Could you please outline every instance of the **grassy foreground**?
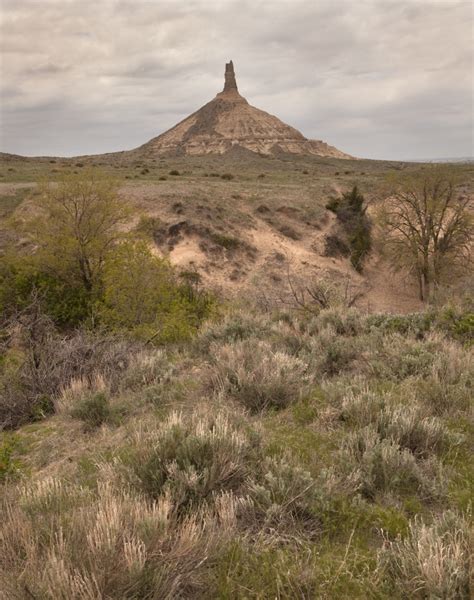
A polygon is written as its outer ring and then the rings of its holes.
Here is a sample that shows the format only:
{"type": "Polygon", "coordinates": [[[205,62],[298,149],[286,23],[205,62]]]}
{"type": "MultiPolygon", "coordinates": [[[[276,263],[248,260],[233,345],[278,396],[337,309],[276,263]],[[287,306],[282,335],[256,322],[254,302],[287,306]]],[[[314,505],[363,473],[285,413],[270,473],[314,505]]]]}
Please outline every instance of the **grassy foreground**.
{"type": "Polygon", "coordinates": [[[332,307],[308,317],[289,311],[266,312],[236,308],[205,324],[189,343],[161,349],[117,337],[100,339],[97,334],[78,333],[74,338],[51,337],[48,363],[58,365],[50,398],[55,414],[3,435],[0,448],[2,499],[0,596],[10,599],[40,599],[303,598],[469,598],[474,443],[471,408],[474,368],[472,349],[473,314],[459,308],[406,316],[364,315],[352,309],[332,307]]]}

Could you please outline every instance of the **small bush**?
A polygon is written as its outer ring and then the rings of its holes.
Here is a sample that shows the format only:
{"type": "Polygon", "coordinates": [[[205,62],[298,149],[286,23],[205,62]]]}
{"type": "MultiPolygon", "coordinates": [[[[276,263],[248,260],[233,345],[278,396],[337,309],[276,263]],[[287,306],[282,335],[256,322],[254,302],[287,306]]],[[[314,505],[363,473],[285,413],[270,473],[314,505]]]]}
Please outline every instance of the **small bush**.
{"type": "Polygon", "coordinates": [[[409,532],[407,537],[398,536],[394,541],[386,539],[383,547],[378,556],[378,571],[381,578],[389,578],[394,590],[404,598],[423,600],[427,598],[442,598],[448,600],[468,599],[470,595],[470,555],[471,551],[467,524],[453,513],[449,512],[435,518],[430,526],[421,519],[417,518],[409,524],[409,532]]]}
{"type": "Polygon", "coordinates": [[[200,352],[209,352],[211,346],[214,342],[225,343],[230,343],[254,337],[260,339],[270,334],[271,330],[271,325],[268,320],[264,317],[241,311],[228,314],[221,320],[216,322],[210,321],[204,324],[199,333],[195,343],[200,352]]]}
{"type": "Polygon", "coordinates": [[[433,453],[438,453],[447,446],[448,441],[451,437],[446,427],[436,418],[424,416],[419,407],[411,405],[409,406],[385,407],[376,417],[375,426],[382,439],[390,439],[401,447],[409,450],[416,456],[427,457],[433,453]]]}
{"type": "Polygon", "coordinates": [[[442,352],[437,353],[430,372],[428,376],[415,382],[417,396],[431,414],[442,416],[448,414],[457,414],[469,411],[473,392],[474,378],[474,357],[472,353],[464,350],[455,344],[445,344],[442,352]]]}
{"type": "Polygon", "coordinates": [[[149,497],[156,499],[164,495],[170,497],[179,512],[195,510],[203,503],[212,500],[217,493],[225,491],[238,490],[243,484],[247,476],[255,441],[234,425],[222,414],[212,417],[208,415],[194,415],[187,419],[174,412],[158,430],[138,431],[131,449],[126,451],[123,461],[125,477],[149,497]]]}
{"type": "Polygon", "coordinates": [[[235,250],[242,245],[242,241],[235,237],[215,232],[210,232],[210,239],[216,244],[228,250],[235,250]]]}
{"type": "Polygon", "coordinates": [[[221,179],[230,181],[230,180],[234,179],[234,175],[229,173],[225,173],[221,175],[221,179]]]}
{"type": "Polygon", "coordinates": [[[214,348],[214,364],[212,378],[216,389],[228,394],[254,413],[269,408],[284,408],[298,399],[304,388],[307,381],[306,370],[306,365],[299,359],[282,352],[273,351],[271,345],[266,342],[253,340],[246,340],[214,348]]]}
{"type": "Polygon", "coordinates": [[[331,198],[326,205],[327,209],[335,213],[338,219],[341,223],[346,233],[350,248],[350,258],[352,266],[358,271],[362,271],[364,261],[371,249],[372,244],[371,233],[371,224],[366,214],[365,199],[359,192],[357,186],[354,186],[352,190],[343,194],[341,198],[331,198]]]}
{"type": "Polygon", "coordinates": [[[337,335],[332,326],[328,326],[320,332],[318,336],[312,339],[308,360],[311,364],[314,371],[326,376],[333,377],[338,375],[353,368],[360,353],[360,341],[356,338],[345,338],[337,335]]]}
{"type": "Polygon", "coordinates": [[[0,444],[0,483],[15,477],[20,473],[22,465],[20,460],[15,457],[15,454],[18,449],[20,444],[18,438],[13,434],[3,434],[3,438],[0,444]]]}
{"type": "Polygon", "coordinates": [[[347,308],[343,310],[334,307],[321,310],[318,316],[311,321],[307,328],[313,333],[320,332],[329,326],[332,327],[337,335],[346,336],[355,336],[361,334],[363,329],[363,323],[359,313],[356,309],[347,308]]]}
{"type": "Polygon", "coordinates": [[[404,495],[419,494],[425,497],[433,497],[440,494],[439,477],[435,478],[435,474],[439,469],[435,461],[425,461],[419,463],[411,452],[388,439],[382,439],[373,426],[368,426],[349,434],[343,442],[342,455],[346,467],[352,464],[355,468],[361,492],[365,497],[373,500],[379,492],[384,493],[391,492],[404,495]]]}
{"type": "Polygon", "coordinates": [[[341,419],[362,428],[371,424],[377,432],[381,439],[387,439],[403,448],[410,450],[415,456],[426,457],[433,453],[437,453],[448,446],[449,442],[454,441],[453,437],[439,419],[427,416],[419,405],[411,403],[407,405],[394,405],[388,397],[368,392],[358,395],[350,394],[344,398],[342,406],[341,419]]]}
{"type": "Polygon", "coordinates": [[[286,237],[293,240],[300,240],[301,238],[301,234],[292,227],[284,224],[278,227],[278,231],[284,235],[286,237]]]}
{"type": "Polygon", "coordinates": [[[169,175],[174,176],[179,176],[180,174],[181,173],[177,170],[174,169],[169,172],[169,175]]]}
{"type": "Polygon", "coordinates": [[[80,331],[69,337],[58,333],[52,326],[50,321],[35,313],[23,315],[22,319],[14,324],[17,342],[21,343],[22,351],[10,349],[0,362],[0,425],[5,428],[15,428],[25,423],[42,419],[55,411],[55,401],[64,389],[70,385],[72,381],[81,379],[92,381],[99,373],[107,380],[112,391],[116,389],[122,373],[126,368],[133,352],[131,343],[111,336],[102,336],[80,331]]]}
{"type": "Polygon", "coordinates": [[[372,355],[369,360],[370,369],[375,376],[396,381],[401,381],[410,377],[417,377],[422,378],[428,376],[436,359],[437,353],[441,346],[438,339],[423,341],[417,341],[394,333],[375,340],[372,355]]]}
{"type": "Polygon", "coordinates": [[[338,256],[347,257],[350,255],[350,249],[348,244],[342,239],[337,235],[329,235],[325,237],[324,256],[335,257],[340,257],[338,256]]]}
{"type": "Polygon", "coordinates": [[[87,395],[76,404],[71,411],[71,417],[83,420],[85,431],[91,431],[106,423],[110,422],[112,418],[112,412],[107,395],[103,392],[97,392],[93,394],[87,395]]]}
{"type": "Polygon", "coordinates": [[[284,524],[292,524],[298,522],[314,529],[318,519],[318,509],[320,505],[320,492],[317,483],[308,472],[291,464],[284,459],[267,458],[261,465],[262,473],[258,481],[251,481],[249,488],[249,492],[257,518],[265,520],[265,526],[275,527],[284,524]]]}
{"type": "Polygon", "coordinates": [[[366,320],[366,326],[368,330],[374,329],[388,333],[398,333],[404,335],[410,335],[422,340],[430,330],[433,324],[434,316],[429,313],[415,313],[405,315],[377,314],[368,316],[366,320]]]}

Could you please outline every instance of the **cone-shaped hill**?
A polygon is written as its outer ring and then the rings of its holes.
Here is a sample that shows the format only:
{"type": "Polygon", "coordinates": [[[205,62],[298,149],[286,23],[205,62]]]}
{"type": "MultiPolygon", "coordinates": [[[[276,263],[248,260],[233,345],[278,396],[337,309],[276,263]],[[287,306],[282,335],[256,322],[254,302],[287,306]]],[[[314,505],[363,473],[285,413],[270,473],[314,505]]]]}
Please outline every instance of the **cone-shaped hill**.
{"type": "Polygon", "coordinates": [[[222,154],[239,149],[267,155],[280,153],[303,154],[347,158],[352,157],[321,141],[307,139],[296,129],[284,123],[276,117],[252,106],[238,93],[232,60],[226,65],[224,89],[211,101],[169,130],[148,142],[135,150],[147,156],[158,155],[189,155],[222,154]]]}

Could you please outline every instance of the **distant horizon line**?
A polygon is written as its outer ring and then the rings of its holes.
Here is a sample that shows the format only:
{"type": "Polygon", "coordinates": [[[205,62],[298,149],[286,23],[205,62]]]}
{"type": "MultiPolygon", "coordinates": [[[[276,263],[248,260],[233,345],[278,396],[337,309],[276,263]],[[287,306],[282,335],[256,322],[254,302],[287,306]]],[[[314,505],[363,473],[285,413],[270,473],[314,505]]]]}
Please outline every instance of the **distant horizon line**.
{"type": "MultiPolygon", "coordinates": [[[[355,157],[351,159],[343,159],[346,160],[366,160],[400,162],[410,162],[419,163],[440,162],[438,163],[447,162],[459,163],[468,162],[474,162],[474,155],[468,156],[435,157],[413,158],[381,158],[355,157]]],[[[40,159],[57,158],[70,159],[88,157],[95,157],[103,155],[130,152],[130,150],[121,150],[87,154],[56,155],[52,154],[33,155],[21,154],[0,150],[0,154],[14,156],[31,159],[40,159]]],[[[334,157],[325,157],[329,159],[334,157]]],[[[216,157],[220,155],[212,155],[216,157]]]]}

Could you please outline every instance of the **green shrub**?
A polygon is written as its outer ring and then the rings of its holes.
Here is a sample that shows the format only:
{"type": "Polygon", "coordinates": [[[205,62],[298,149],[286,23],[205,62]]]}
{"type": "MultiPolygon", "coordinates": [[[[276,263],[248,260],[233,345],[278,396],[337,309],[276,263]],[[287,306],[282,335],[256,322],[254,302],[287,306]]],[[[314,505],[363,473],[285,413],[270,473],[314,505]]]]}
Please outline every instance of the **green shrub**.
{"type": "Polygon", "coordinates": [[[3,434],[0,444],[0,483],[8,480],[16,476],[21,472],[22,464],[20,460],[15,456],[19,448],[20,443],[17,437],[13,434],[3,434]]]}
{"type": "Polygon", "coordinates": [[[446,332],[454,338],[470,347],[474,342],[474,313],[470,312],[465,312],[456,308],[448,306],[439,313],[436,321],[438,326],[441,330],[446,332]]]}
{"type": "Polygon", "coordinates": [[[188,283],[179,283],[173,269],[168,262],[152,254],[146,242],[140,240],[121,243],[107,262],[104,269],[104,280],[103,303],[98,307],[101,320],[112,329],[129,330],[137,337],[157,344],[172,343],[188,339],[195,333],[200,324],[210,313],[214,304],[214,298],[188,283]]]}
{"type": "Polygon", "coordinates": [[[181,173],[177,170],[174,169],[169,172],[169,175],[175,176],[179,176],[180,174],[181,173]]]}
{"type": "Polygon", "coordinates": [[[348,238],[350,249],[350,258],[352,266],[358,271],[361,272],[363,268],[363,262],[370,251],[372,246],[371,228],[371,224],[366,214],[365,199],[359,192],[357,186],[354,186],[352,190],[343,194],[341,198],[333,198],[326,204],[326,208],[334,212],[341,223],[345,231],[348,238]]]}
{"type": "Polygon", "coordinates": [[[71,417],[83,420],[85,431],[91,431],[103,425],[103,424],[112,422],[113,414],[108,397],[104,392],[98,392],[87,395],[78,402],[71,410],[71,417]]]}
{"type": "Polygon", "coordinates": [[[0,311],[5,315],[14,314],[27,308],[32,301],[33,296],[39,300],[42,311],[47,315],[60,327],[75,326],[85,321],[91,314],[93,306],[94,298],[87,290],[72,281],[67,282],[53,274],[42,271],[31,257],[3,257],[0,269],[0,311]]]}
{"type": "Polygon", "coordinates": [[[179,512],[195,510],[203,503],[212,501],[217,493],[225,491],[237,491],[244,483],[248,475],[256,441],[255,437],[235,426],[222,413],[214,417],[207,415],[196,415],[186,418],[174,412],[157,430],[138,432],[130,450],[126,451],[123,461],[126,477],[143,492],[154,499],[168,494],[179,512]]]}
{"type": "Polygon", "coordinates": [[[221,178],[224,180],[230,180],[234,179],[234,175],[233,175],[229,173],[225,173],[221,175],[221,178]]]}
{"type": "Polygon", "coordinates": [[[210,232],[210,239],[216,244],[228,250],[235,250],[240,247],[241,247],[242,243],[238,238],[231,236],[215,232],[210,232]]]}
{"type": "Polygon", "coordinates": [[[213,342],[226,343],[232,343],[254,337],[260,339],[269,335],[271,331],[271,325],[266,317],[243,311],[239,311],[226,314],[220,321],[209,321],[203,325],[196,340],[196,346],[200,352],[208,352],[213,342]]]}
{"type": "Polygon", "coordinates": [[[265,526],[276,527],[282,524],[292,524],[298,522],[309,528],[314,527],[319,517],[320,497],[321,492],[317,485],[317,481],[313,479],[310,473],[297,466],[291,464],[284,459],[267,458],[260,467],[262,472],[258,480],[250,482],[249,491],[258,520],[263,519],[265,522],[265,526]]]}
{"type": "Polygon", "coordinates": [[[367,316],[365,323],[368,330],[374,329],[389,333],[398,333],[402,335],[411,335],[419,339],[425,337],[426,333],[431,330],[434,320],[434,313],[423,312],[404,315],[376,314],[367,316]]]}
{"type": "Polygon", "coordinates": [[[368,426],[349,434],[343,441],[342,448],[342,459],[347,469],[351,464],[356,469],[355,474],[358,479],[361,493],[367,498],[375,499],[377,494],[390,492],[404,495],[419,494],[425,497],[435,497],[440,494],[439,467],[435,460],[418,461],[410,451],[401,447],[389,439],[382,439],[373,426],[368,426]]]}

